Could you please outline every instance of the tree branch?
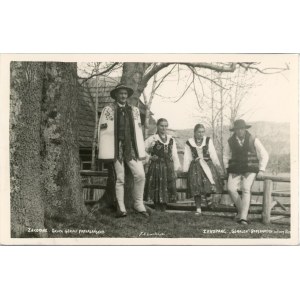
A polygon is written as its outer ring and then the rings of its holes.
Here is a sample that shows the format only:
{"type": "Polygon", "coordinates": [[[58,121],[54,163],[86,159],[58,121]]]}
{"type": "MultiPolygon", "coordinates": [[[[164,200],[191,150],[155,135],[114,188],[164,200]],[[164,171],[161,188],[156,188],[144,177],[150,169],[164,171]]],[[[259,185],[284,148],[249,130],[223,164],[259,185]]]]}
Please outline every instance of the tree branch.
{"type": "Polygon", "coordinates": [[[194,78],[195,76],[193,72],[193,78],[190,83],[186,88],[183,93],[178,99],[174,101],[174,103],[178,102],[186,93],[194,81],[194,78]]]}
{"type": "Polygon", "coordinates": [[[158,65],[156,65],[151,69],[150,69],[148,73],[143,76],[141,83],[142,86],[146,86],[147,83],[153,75],[157,73],[164,68],[170,65],[172,63],[162,63],[158,65]]]}
{"type": "Polygon", "coordinates": [[[147,107],[148,103],[147,97],[145,91],[145,89],[142,94],[144,99],[144,103],[147,107]]]}
{"type": "Polygon", "coordinates": [[[148,73],[144,75],[141,83],[144,87],[153,75],[161,70],[166,67],[172,64],[180,64],[192,67],[203,68],[212,70],[218,72],[234,72],[236,69],[236,63],[231,63],[228,65],[220,65],[209,63],[204,63],[206,62],[200,63],[191,63],[175,62],[172,62],[168,63],[160,63],[160,64],[153,67],[148,73]]]}
{"type": "Polygon", "coordinates": [[[107,73],[112,70],[115,66],[119,64],[117,61],[116,63],[114,63],[109,67],[105,70],[99,73],[97,73],[93,74],[88,77],[84,78],[78,77],[79,79],[83,79],[81,83],[82,84],[86,82],[88,80],[94,77],[103,75],[107,73]]]}
{"type": "Polygon", "coordinates": [[[217,72],[231,72],[231,73],[235,71],[236,69],[236,63],[231,63],[228,65],[218,65],[210,63],[206,63],[202,62],[203,63],[182,63],[184,64],[191,67],[203,68],[211,70],[217,72]]]}
{"type": "MultiPolygon", "coordinates": [[[[196,89],[195,82],[193,79],[194,93],[195,93],[198,104],[200,111],[202,109],[201,106],[201,100],[199,99],[196,89]]],[[[203,95],[202,98],[203,100],[203,95]]]]}
{"type": "Polygon", "coordinates": [[[174,65],[169,72],[168,72],[161,78],[159,83],[154,88],[154,92],[157,90],[167,76],[170,75],[176,66],[177,65],[174,65]]]}
{"type": "Polygon", "coordinates": [[[250,70],[254,70],[262,74],[264,74],[268,75],[280,73],[284,71],[289,70],[289,67],[286,63],[286,68],[267,68],[261,69],[257,67],[253,67],[259,63],[250,62],[248,63],[239,63],[237,64],[246,70],[246,71],[250,70]],[[274,71],[269,72],[267,71],[272,70],[274,71]]]}
{"type": "Polygon", "coordinates": [[[228,89],[224,87],[218,83],[214,80],[198,73],[196,71],[192,66],[188,66],[189,68],[196,76],[201,77],[212,82],[213,83],[223,89],[228,89]]]}

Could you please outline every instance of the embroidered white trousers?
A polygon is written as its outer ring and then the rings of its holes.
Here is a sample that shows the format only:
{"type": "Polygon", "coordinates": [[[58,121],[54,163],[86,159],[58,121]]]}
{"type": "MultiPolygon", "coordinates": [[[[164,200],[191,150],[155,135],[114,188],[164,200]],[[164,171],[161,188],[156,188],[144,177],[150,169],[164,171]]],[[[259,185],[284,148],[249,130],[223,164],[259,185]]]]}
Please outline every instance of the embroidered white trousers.
{"type": "Polygon", "coordinates": [[[133,191],[134,209],[140,212],[146,211],[145,207],[143,203],[143,197],[145,182],[145,175],[143,165],[141,161],[132,160],[128,162],[123,162],[122,164],[117,160],[114,164],[117,179],[116,180],[116,196],[120,211],[126,212],[124,201],[124,192],[125,174],[124,163],[126,163],[130,169],[133,175],[134,179],[134,187],[133,191]]]}
{"type": "Polygon", "coordinates": [[[228,179],[228,192],[232,200],[235,204],[237,208],[238,212],[238,216],[239,218],[247,220],[247,217],[250,205],[251,197],[251,188],[255,179],[256,175],[256,173],[248,173],[241,175],[234,174],[230,173],[228,179]],[[238,189],[241,188],[242,194],[242,198],[238,193],[238,189]]]}

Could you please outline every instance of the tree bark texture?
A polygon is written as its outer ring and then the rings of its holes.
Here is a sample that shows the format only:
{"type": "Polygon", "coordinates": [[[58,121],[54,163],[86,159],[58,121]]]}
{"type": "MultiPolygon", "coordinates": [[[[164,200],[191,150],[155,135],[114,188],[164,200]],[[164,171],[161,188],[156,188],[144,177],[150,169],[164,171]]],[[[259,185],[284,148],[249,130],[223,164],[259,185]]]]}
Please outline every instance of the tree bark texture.
{"type": "Polygon", "coordinates": [[[41,148],[40,135],[40,115],[42,92],[43,68],[43,63],[17,62],[11,62],[11,77],[10,86],[11,90],[10,101],[10,173],[11,195],[11,237],[21,237],[25,236],[29,228],[40,229],[44,229],[44,211],[42,199],[41,180],[41,163],[40,152],[41,148]]]}
{"type": "Polygon", "coordinates": [[[45,77],[42,102],[42,114],[41,131],[43,143],[42,156],[42,175],[46,213],[50,217],[85,213],[86,211],[81,195],[81,187],[79,155],[78,132],[77,114],[78,112],[78,101],[77,68],[76,63],[70,63],[52,62],[45,65],[45,77]]]}
{"type": "Polygon", "coordinates": [[[146,86],[143,82],[142,80],[145,73],[145,72],[150,65],[149,63],[124,63],[123,66],[123,71],[121,79],[121,83],[126,85],[130,87],[134,90],[134,94],[130,97],[129,102],[129,104],[136,106],[138,106],[139,100],[143,91],[146,86]]]}
{"type": "Polygon", "coordinates": [[[11,231],[12,237],[20,237],[27,236],[28,228],[37,229],[44,229],[45,213],[47,217],[59,216],[63,218],[71,214],[80,215],[87,212],[81,197],[81,185],[80,174],[77,115],[78,105],[76,63],[36,62],[11,62],[10,127],[10,157],[11,199],[11,231]]]}

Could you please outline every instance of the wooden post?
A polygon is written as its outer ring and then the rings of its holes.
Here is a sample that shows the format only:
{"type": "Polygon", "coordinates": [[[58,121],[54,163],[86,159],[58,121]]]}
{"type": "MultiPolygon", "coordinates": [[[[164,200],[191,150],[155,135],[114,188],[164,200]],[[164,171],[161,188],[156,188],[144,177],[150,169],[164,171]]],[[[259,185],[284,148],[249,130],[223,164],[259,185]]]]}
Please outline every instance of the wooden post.
{"type": "Polygon", "coordinates": [[[265,179],[267,180],[264,180],[264,184],[263,201],[262,218],[262,222],[265,224],[270,224],[271,220],[272,199],[273,181],[269,179],[265,179]]]}

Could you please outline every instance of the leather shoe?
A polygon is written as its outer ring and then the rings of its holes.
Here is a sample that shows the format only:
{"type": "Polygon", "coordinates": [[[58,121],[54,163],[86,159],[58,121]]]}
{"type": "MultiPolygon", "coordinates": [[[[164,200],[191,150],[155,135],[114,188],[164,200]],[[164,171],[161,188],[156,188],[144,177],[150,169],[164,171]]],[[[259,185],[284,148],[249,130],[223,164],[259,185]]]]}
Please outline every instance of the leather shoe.
{"type": "Polygon", "coordinates": [[[125,212],[118,212],[117,211],[116,218],[120,218],[128,216],[127,215],[127,213],[125,212]]]}
{"type": "Polygon", "coordinates": [[[135,210],[135,211],[137,214],[141,214],[143,216],[147,218],[149,218],[150,215],[149,214],[147,211],[142,211],[140,212],[135,210]]]}

